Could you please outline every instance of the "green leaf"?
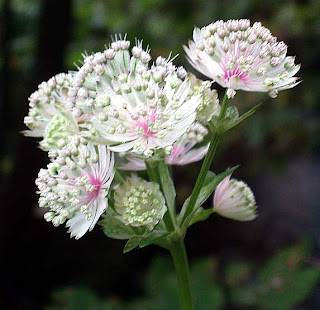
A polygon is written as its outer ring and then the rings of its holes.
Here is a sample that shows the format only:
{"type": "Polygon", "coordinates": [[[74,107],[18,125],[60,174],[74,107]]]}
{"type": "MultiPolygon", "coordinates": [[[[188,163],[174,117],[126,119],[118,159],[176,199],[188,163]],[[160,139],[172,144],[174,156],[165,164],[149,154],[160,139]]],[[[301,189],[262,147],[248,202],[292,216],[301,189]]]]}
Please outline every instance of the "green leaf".
{"type": "MultiPolygon", "coordinates": [[[[201,190],[197,201],[196,204],[197,205],[198,201],[202,195],[203,197],[204,195],[204,191],[203,189],[209,184],[214,181],[214,180],[216,176],[213,172],[209,171],[208,171],[204,181],[203,188],[201,190]]],[[[184,203],[182,207],[181,211],[179,215],[180,219],[182,219],[186,210],[186,208],[189,202],[190,198],[190,196],[189,196],[184,203]]]]}
{"type": "Polygon", "coordinates": [[[267,262],[262,270],[260,271],[259,276],[262,280],[262,281],[266,280],[271,277],[275,274],[285,273],[299,268],[303,264],[303,260],[308,256],[311,250],[309,241],[304,240],[294,245],[283,249],[282,249],[267,262]]]}
{"type": "Polygon", "coordinates": [[[160,161],[158,165],[158,170],[162,188],[168,208],[173,208],[175,204],[175,200],[176,194],[175,187],[173,182],[168,168],[164,161],[160,161]]]}
{"type": "Polygon", "coordinates": [[[224,127],[225,131],[229,130],[234,127],[236,126],[249,117],[257,111],[262,105],[262,103],[261,103],[259,104],[258,104],[248,111],[238,118],[236,121],[229,124],[224,127]]]}
{"type": "MultiPolygon", "coordinates": [[[[292,309],[296,306],[302,303],[311,292],[319,279],[320,275],[320,271],[305,265],[304,261],[310,252],[309,244],[304,241],[294,246],[283,249],[273,257],[262,267],[255,280],[247,285],[236,287],[232,290],[232,299],[234,304],[245,306],[253,306],[258,309],[292,309]]],[[[248,279],[242,279],[247,282],[248,279]]]]}
{"type": "MultiPolygon", "coordinates": [[[[195,210],[203,204],[209,197],[221,181],[226,177],[235,171],[239,166],[235,166],[216,176],[213,172],[209,171],[208,172],[205,179],[204,183],[194,207],[195,210]]],[[[180,214],[180,219],[182,219],[187,206],[190,199],[190,197],[188,197],[186,201],[185,201],[180,214]]],[[[187,226],[191,226],[188,224],[192,219],[194,215],[194,214],[191,213],[187,218],[185,222],[187,226]]]]}
{"type": "Polygon", "coordinates": [[[213,208],[209,209],[204,209],[201,207],[200,206],[192,217],[189,226],[193,225],[194,223],[206,220],[214,211],[213,208]]]}
{"type": "Polygon", "coordinates": [[[104,234],[105,233],[108,237],[116,239],[128,239],[132,238],[135,234],[133,230],[130,226],[126,225],[120,221],[120,220],[115,217],[115,212],[110,209],[112,208],[109,208],[106,214],[103,216],[103,220],[98,223],[103,227],[104,234]]]}
{"type": "Polygon", "coordinates": [[[139,245],[141,248],[147,246],[151,244],[159,241],[164,238],[170,234],[170,232],[164,231],[154,231],[141,241],[139,245]]]}
{"type": "Polygon", "coordinates": [[[133,237],[127,241],[127,242],[123,250],[123,253],[126,253],[132,250],[138,246],[141,240],[141,236],[135,236],[133,237]]]}

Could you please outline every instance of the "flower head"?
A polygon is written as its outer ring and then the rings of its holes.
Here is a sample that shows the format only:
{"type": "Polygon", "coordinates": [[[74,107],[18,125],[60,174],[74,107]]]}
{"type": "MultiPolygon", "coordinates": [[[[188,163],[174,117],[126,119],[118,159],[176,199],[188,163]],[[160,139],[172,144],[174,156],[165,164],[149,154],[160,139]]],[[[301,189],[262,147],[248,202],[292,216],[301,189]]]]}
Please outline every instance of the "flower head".
{"type": "Polygon", "coordinates": [[[136,227],[146,227],[151,231],[157,223],[162,219],[167,209],[164,198],[157,183],[152,182],[148,182],[134,175],[119,186],[115,191],[114,198],[115,202],[114,205],[115,209],[119,215],[119,219],[127,225],[130,225],[136,227]]]}
{"type": "Polygon", "coordinates": [[[230,174],[217,186],[214,196],[214,201],[213,203],[215,211],[222,216],[225,217],[240,221],[250,221],[256,218],[256,210],[257,208],[254,195],[248,185],[244,182],[233,179],[230,180],[230,174]]]}
{"type": "Polygon", "coordinates": [[[91,144],[84,144],[81,137],[73,137],[70,143],[60,150],[51,150],[48,155],[53,159],[46,169],[41,169],[38,177],[36,181],[40,193],[39,204],[40,207],[47,207],[51,210],[45,214],[46,221],[52,221],[53,225],[57,226],[67,221],[66,226],[68,227],[72,237],[78,239],[84,235],[88,230],[92,230],[101,215],[106,209],[108,204],[106,196],[108,193],[114,174],[114,158],[112,153],[103,146],[96,147],[91,144]]]}
{"type": "Polygon", "coordinates": [[[193,67],[206,76],[212,79],[222,86],[230,89],[228,92],[229,97],[233,97],[236,90],[240,89],[246,91],[269,92],[271,97],[275,97],[280,90],[292,88],[298,84],[298,78],[293,76],[300,70],[300,65],[294,65],[294,57],[286,57],[287,47],[284,42],[277,42],[276,37],[272,36],[271,31],[263,26],[259,21],[250,26],[250,21],[245,19],[239,20],[217,21],[202,28],[195,28],[193,34],[193,41],[189,41],[189,46],[184,48],[187,54],[189,61],[193,67]]]}
{"type": "MultiPolygon", "coordinates": [[[[200,147],[195,147],[198,143],[202,142],[204,137],[208,134],[208,130],[203,126],[197,122],[189,126],[186,133],[175,143],[173,145],[171,149],[166,150],[170,153],[165,157],[165,161],[167,165],[186,165],[201,160],[206,154],[209,146],[205,145],[200,147]]],[[[133,171],[146,170],[146,166],[144,160],[136,156],[127,156],[126,158],[127,162],[124,164],[119,166],[118,169],[133,171]]]]}
{"type": "Polygon", "coordinates": [[[148,64],[151,59],[148,49],[143,51],[141,42],[137,41],[130,54],[129,49],[130,42],[125,40],[119,40],[112,43],[110,47],[102,53],[97,53],[85,57],[84,64],[75,75],[73,86],[70,90],[69,95],[74,108],[74,113],[80,116],[83,112],[90,116],[88,128],[90,138],[98,143],[110,145],[110,149],[116,152],[127,152],[150,157],[156,152],[174,144],[186,131],[195,120],[197,107],[200,103],[200,95],[189,95],[191,83],[186,77],[186,71],[181,67],[174,66],[172,60],[159,57],[150,68],[148,64]]]}
{"type": "Polygon", "coordinates": [[[42,137],[43,139],[40,143],[42,149],[47,150],[54,148],[60,148],[67,144],[68,137],[79,132],[77,121],[72,114],[72,111],[67,108],[67,102],[68,98],[67,93],[73,79],[73,75],[61,73],[53,77],[46,82],[41,83],[38,88],[29,98],[29,105],[30,107],[28,115],[24,120],[25,124],[31,129],[23,132],[25,135],[35,137],[42,137]]]}

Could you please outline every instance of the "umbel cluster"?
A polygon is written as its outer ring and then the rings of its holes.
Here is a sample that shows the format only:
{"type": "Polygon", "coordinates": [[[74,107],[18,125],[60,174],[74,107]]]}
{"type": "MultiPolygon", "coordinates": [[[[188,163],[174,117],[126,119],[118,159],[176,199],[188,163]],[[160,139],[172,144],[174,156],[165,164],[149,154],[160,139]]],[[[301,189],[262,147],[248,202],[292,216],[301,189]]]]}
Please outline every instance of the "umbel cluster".
{"type": "MultiPolygon", "coordinates": [[[[24,121],[29,130],[24,131],[24,135],[39,138],[41,149],[47,152],[50,162],[46,169],[41,169],[36,182],[39,192],[39,206],[47,209],[44,218],[57,226],[65,223],[71,235],[77,239],[93,228],[102,215],[101,223],[107,235],[114,238],[132,240],[128,247],[150,244],[159,237],[168,234],[166,214],[170,213],[173,227],[183,227],[189,209],[183,207],[180,214],[176,214],[174,200],[175,190],[166,188],[171,184],[169,166],[174,165],[185,165],[201,160],[207,153],[214,137],[232,128],[254,112],[254,110],[240,117],[236,106],[226,104],[239,90],[259,92],[268,92],[271,97],[275,97],[279,91],[294,87],[299,81],[295,76],[300,66],[294,64],[294,57],[286,56],[287,46],[275,38],[270,31],[259,23],[250,24],[250,20],[229,20],[214,22],[200,29],[194,28],[193,39],[184,48],[190,64],[210,80],[203,81],[181,67],[175,66],[171,57],[165,58],[159,56],[152,62],[149,48],[143,49],[142,41],[136,40],[133,47],[125,37],[118,36],[104,51],[83,56],[80,67],[73,72],[59,74],[40,84],[37,90],[29,98],[30,110],[24,121]],[[227,90],[222,104],[218,98],[218,92],[211,86],[216,82],[227,90]],[[148,170],[149,180],[145,180],[137,175],[139,170],[148,170]],[[124,170],[133,171],[131,176],[124,179],[120,173],[124,170]]],[[[245,183],[229,178],[233,170],[229,170],[220,177],[208,195],[216,188],[213,206],[209,212],[193,201],[194,208],[189,217],[187,226],[216,212],[223,216],[242,221],[253,220],[256,215],[256,205],[253,193],[245,183]]]]}

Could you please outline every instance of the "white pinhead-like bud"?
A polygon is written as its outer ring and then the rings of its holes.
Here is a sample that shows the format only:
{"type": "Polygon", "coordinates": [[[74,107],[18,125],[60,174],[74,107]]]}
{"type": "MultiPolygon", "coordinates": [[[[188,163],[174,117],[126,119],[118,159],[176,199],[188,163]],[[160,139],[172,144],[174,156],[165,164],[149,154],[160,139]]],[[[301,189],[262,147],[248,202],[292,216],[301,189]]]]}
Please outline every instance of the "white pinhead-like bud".
{"type": "Polygon", "coordinates": [[[229,99],[232,98],[230,99],[234,98],[234,97],[236,93],[237,92],[233,89],[229,88],[227,90],[227,96],[229,99]]]}
{"type": "Polygon", "coordinates": [[[104,53],[106,58],[109,59],[113,59],[115,56],[115,52],[114,50],[110,48],[110,49],[105,50],[104,53]]]}

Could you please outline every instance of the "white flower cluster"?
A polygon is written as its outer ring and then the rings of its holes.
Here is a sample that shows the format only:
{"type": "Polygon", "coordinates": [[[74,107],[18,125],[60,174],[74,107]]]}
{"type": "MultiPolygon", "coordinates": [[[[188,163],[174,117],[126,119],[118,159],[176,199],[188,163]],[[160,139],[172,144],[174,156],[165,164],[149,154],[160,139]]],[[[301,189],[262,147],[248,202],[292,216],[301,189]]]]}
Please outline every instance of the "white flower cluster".
{"type": "Polygon", "coordinates": [[[121,40],[112,43],[110,47],[103,52],[84,57],[84,64],[75,75],[73,85],[70,90],[70,102],[73,106],[74,115],[80,116],[84,114],[91,116],[87,120],[88,137],[93,141],[110,146],[110,150],[117,152],[127,152],[137,154],[149,158],[153,156],[155,152],[171,149],[173,144],[184,134],[189,126],[195,121],[197,108],[201,103],[201,95],[190,92],[191,83],[184,68],[174,66],[171,60],[160,57],[149,68],[148,63],[151,59],[148,49],[144,52],[141,41],[137,41],[130,54],[129,49],[130,41],[121,40]]]}
{"type": "MultiPolygon", "coordinates": [[[[84,56],[83,64],[75,73],[59,74],[47,81],[40,84],[38,90],[29,97],[30,109],[24,123],[31,129],[24,132],[26,136],[41,137],[40,145],[42,149],[47,151],[51,162],[46,169],[41,169],[36,182],[40,193],[39,206],[49,208],[44,218],[57,226],[66,222],[72,236],[79,238],[94,227],[100,216],[107,209],[109,193],[116,165],[113,152],[120,152],[130,160],[139,160],[134,169],[140,171],[139,165],[145,168],[144,159],[152,156],[165,157],[168,164],[185,164],[202,159],[209,147],[192,148],[208,134],[206,123],[219,108],[219,102],[215,91],[211,90],[209,83],[199,81],[194,77],[188,76],[186,70],[173,64],[173,59],[158,57],[154,63],[149,65],[151,58],[149,49],[143,50],[141,41],[137,41],[134,47],[129,52],[130,42],[121,38],[112,43],[105,51],[84,56]]],[[[116,209],[122,221],[131,226],[145,226],[151,229],[161,220],[166,210],[163,197],[157,185],[133,177],[115,191],[115,197],[119,197],[118,193],[131,187],[135,194],[134,202],[139,197],[142,209],[133,217],[132,205],[116,199],[117,205],[116,209]]]]}
{"type": "MultiPolygon", "coordinates": [[[[165,160],[166,165],[184,165],[203,159],[210,145],[203,139],[223,121],[230,124],[240,118],[236,107],[220,107],[217,91],[211,88],[214,81],[227,88],[227,97],[233,97],[236,89],[267,92],[273,97],[281,90],[293,87],[298,83],[295,75],[299,68],[294,62],[294,57],[286,57],[287,47],[283,42],[278,42],[268,29],[255,22],[251,27],[249,20],[231,20],[216,22],[200,29],[194,29],[193,39],[185,49],[190,62],[198,71],[211,78],[211,82],[198,79],[182,67],[175,67],[171,55],[167,58],[159,57],[152,63],[149,48],[143,50],[142,41],[137,40],[132,48],[126,37],[117,37],[104,51],[83,56],[83,62],[76,72],[56,75],[46,82],[41,83],[36,91],[29,98],[30,111],[23,121],[29,128],[24,135],[41,138],[40,145],[43,150],[47,151],[51,162],[46,169],[41,169],[36,183],[40,193],[39,206],[50,208],[44,218],[57,226],[66,222],[72,236],[79,238],[94,227],[99,218],[108,206],[108,197],[116,168],[127,170],[146,170],[145,160],[165,160]],[[114,151],[120,155],[114,157],[114,151]]],[[[159,185],[134,176],[114,188],[114,209],[119,219],[128,226],[146,227],[151,230],[161,221],[167,209],[159,185]]],[[[255,202],[253,195],[245,184],[225,179],[216,191],[215,210],[225,216],[241,220],[254,219],[255,202]]]]}
{"type": "Polygon", "coordinates": [[[87,230],[92,230],[101,215],[107,208],[107,196],[114,174],[114,155],[104,146],[95,146],[90,143],[86,144],[80,137],[73,137],[69,143],[61,149],[57,151],[53,150],[49,152],[52,162],[48,165],[47,169],[41,169],[38,177],[36,181],[40,193],[39,204],[40,207],[46,207],[51,210],[45,214],[45,219],[52,222],[55,226],[62,224],[67,220],[67,226],[70,227],[71,236],[75,236],[77,239],[84,235],[87,230]]]}
{"type": "Polygon", "coordinates": [[[294,57],[286,57],[287,47],[284,42],[277,42],[277,38],[272,35],[269,29],[257,22],[250,26],[250,21],[246,19],[239,20],[217,21],[200,29],[195,27],[193,34],[193,41],[189,41],[189,46],[184,48],[187,54],[189,61],[193,67],[206,76],[212,79],[223,87],[229,88],[229,97],[235,96],[235,90],[239,90],[263,92],[269,92],[270,97],[276,97],[278,91],[291,88],[298,84],[298,78],[293,76],[300,70],[300,65],[294,65],[294,57]]]}
{"type": "Polygon", "coordinates": [[[66,105],[68,98],[68,92],[73,80],[73,74],[66,74],[62,73],[53,77],[46,82],[41,83],[38,88],[29,98],[29,105],[30,109],[28,115],[24,120],[25,124],[31,129],[23,132],[25,135],[35,137],[42,137],[43,139],[40,143],[42,149],[47,150],[54,148],[61,148],[66,144],[70,135],[79,133],[79,130],[77,121],[73,116],[71,112],[66,105]]]}

